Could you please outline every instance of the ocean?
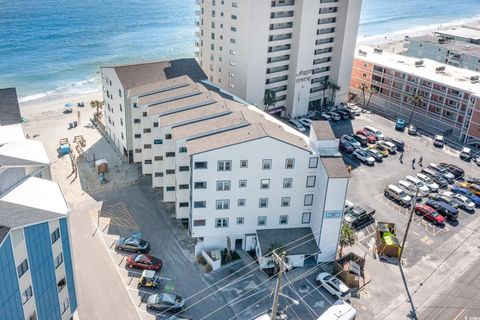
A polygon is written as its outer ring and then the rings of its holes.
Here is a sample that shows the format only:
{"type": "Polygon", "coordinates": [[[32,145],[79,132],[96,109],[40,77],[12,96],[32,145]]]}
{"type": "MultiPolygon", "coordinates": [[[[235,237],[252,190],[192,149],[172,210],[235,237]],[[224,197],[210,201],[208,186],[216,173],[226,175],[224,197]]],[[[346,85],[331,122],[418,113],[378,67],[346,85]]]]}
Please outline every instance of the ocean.
{"type": "MultiPolygon", "coordinates": [[[[99,87],[99,66],[115,64],[176,58],[193,56],[195,38],[194,33],[195,9],[194,0],[42,0],[0,0],[0,87],[16,87],[22,102],[97,91],[99,87]]],[[[410,30],[419,30],[446,23],[460,23],[480,16],[480,0],[364,0],[359,33],[359,39],[368,39],[410,30]]]]}

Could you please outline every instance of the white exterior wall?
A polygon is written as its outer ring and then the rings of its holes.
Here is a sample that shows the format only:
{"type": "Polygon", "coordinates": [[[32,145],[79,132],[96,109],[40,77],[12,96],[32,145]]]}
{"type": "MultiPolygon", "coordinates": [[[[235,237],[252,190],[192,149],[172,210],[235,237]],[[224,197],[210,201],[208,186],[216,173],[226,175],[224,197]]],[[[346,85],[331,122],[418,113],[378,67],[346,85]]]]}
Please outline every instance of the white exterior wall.
{"type": "Polygon", "coordinates": [[[223,6],[219,0],[213,5],[211,0],[201,0],[199,14],[199,62],[211,81],[252,104],[263,109],[263,98],[266,89],[277,89],[277,99],[286,95],[286,99],[277,102],[276,106],[286,106],[286,115],[297,116],[307,114],[309,102],[323,98],[320,80],[328,77],[340,87],[336,102],[345,101],[347,97],[361,6],[361,0],[343,0],[321,3],[317,0],[292,0],[293,5],[272,6],[272,1],[247,0],[243,1],[225,0],[223,6]],[[290,49],[269,53],[269,46],[291,45],[290,49]],[[280,23],[292,23],[292,27],[270,30],[270,25],[280,23]],[[288,75],[288,80],[267,84],[265,80],[288,75]],[[286,35],[292,33],[291,39],[271,40],[269,36],[286,35]],[[268,74],[267,69],[288,66],[288,70],[268,74]],[[270,17],[275,14],[293,11],[293,17],[270,17]],[[267,62],[269,58],[281,57],[285,55],[291,55],[287,60],[267,62]],[[318,29],[335,28],[333,33],[316,34],[318,29]],[[336,18],[336,22],[318,23],[318,19],[336,18]],[[312,75],[313,69],[329,67],[331,69],[312,75]],[[316,40],[334,38],[333,42],[316,44],[316,40]],[[331,60],[314,65],[314,59],[331,58],[331,60]],[[327,49],[327,52],[315,54],[316,49],[327,49]],[[328,8],[338,7],[336,12],[330,12],[328,8]],[[283,85],[287,85],[287,90],[282,89],[283,85]],[[232,7],[232,2],[236,3],[236,7],[232,7]],[[215,18],[211,12],[215,10],[215,18]],[[312,84],[313,79],[319,80],[312,84]],[[314,93],[309,92],[313,87],[314,93]]]}
{"type": "Polygon", "coordinates": [[[208,169],[192,169],[192,184],[201,181],[207,181],[207,189],[192,189],[192,228],[191,232],[193,237],[204,237],[205,243],[213,242],[224,247],[226,246],[226,236],[230,236],[233,244],[235,239],[243,239],[246,234],[255,233],[256,229],[289,228],[310,226],[302,223],[302,212],[311,212],[312,217],[319,214],[318,207],[320,196],[318,176],[315,188],[306,188],[307,175],[317,175],[318,169],[308,167],[310,157],[315,157],[308,152],[271,138],[264,138],[245,143],[239,144],[215,150],[192,156],[192,164],[198,161],[207,161],[208,169]],[[232,171],[217,171],[217,160],[232,160],[232,171]],[[231,191],[216,191],[216,184],[217,180],[231,180],[231,191]],[[230,199],[230,210],[216,210],[216,200],[230,199]],[[215,218],[229,218],[229,224],[228,228],[215,228],[215,218]],[[314,194],[313,206],[304,206],[304,194],[314,194]],[[262,170],[262,159],[272,159],[272,170],[262,170]],[[295,158],[295,169],[285,169],[285,162],[287,158],[295,158]],[[260,179],[270,179],[270,189],[260,189],[260,179]],[[288,189],[283,188],[283,178],[293,178],[292,188],[288,189]],[[267,222],[265,226],[257,226],[257,216],[267,216],[267,222]],[[281,197],[290,197],[290,207],[281,207],[281,197]],[[259,198],[268,198],[268,208],[259,208],[259,198]],[[206,208],[194,208],[194,201],[207,201],[206,208]],[[193,220],[206,219],[206,225],[199,227],[193,226],[193,220]],[[288,224],[281,225],[279,221],[281,215],[288,215],[288,224]],[[248,160],[248,168],[240,168],[240,160],[248,160]],[[247,188],[239,188],[239,180],[247,180],[247,188]],[[238,206],[238,199],[246,199],[246,204],[243,208],[238,206]],[[236,217],[244,217],[244,225],[237,225],[236,217]],[[211,235],[216,235],[217,239],[209,239],[211,235]]]}

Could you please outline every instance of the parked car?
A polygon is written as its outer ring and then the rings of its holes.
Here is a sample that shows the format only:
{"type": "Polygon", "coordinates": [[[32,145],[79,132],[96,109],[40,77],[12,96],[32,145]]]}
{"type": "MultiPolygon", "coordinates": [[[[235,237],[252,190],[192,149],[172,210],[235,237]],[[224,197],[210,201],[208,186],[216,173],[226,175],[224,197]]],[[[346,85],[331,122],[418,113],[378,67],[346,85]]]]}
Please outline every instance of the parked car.
{"type": "Polygon", "coordinates": [[[344,140],[345,141],[351,144],[354,149],[356,149],[361,148],[361,144],[354,138],[348,135],[345,135],[345,134],[341,136],[340,141],[344,140]]]}
{"type": "Polygon", "coordinates": [[[147,302],[147,308],[152,309],[165,311],[166,310],[173,312],[177,312],[183,309],[185,305],[185,299],[177,295],[168,293],[161,293],[159,294],[153,294],[148,297],[147,302]]]}
{"type": "Polygon", "coordinates": [[[397,118],[395,126],[395,130],[399,131],[403,131],[405,130],[406,124],[405,120],[401,119],[402,118],[397,118]]]}
{"type": "Polygon", "coordinates": [[[322,112],[320,116],[321,119],[324,120],[328,121],[331,120],[331,116],[325,112],[322,112]]]}
{"type": "Polygon", "coordinates": [[[120,251],[127,251],[139,253],[148,253],[150,249],[150,243],[147,241],[136,236],[132,235],[132,236],[125,238],[119,238],[116,242],[116,249],[120,251]]]}
{"type": "Polygon", "coordinates": [[[378,140],[375,134],[372,133],[365,130],[358,130],[357,129],[356,134],[360,134],[366,137],[368,141],[368,143],[373,144],[378,140]]]}
{"type": "Polygon", "coordinates": [[[446,169],[438,164],[436,163],[430,163],[428,166],[428,168],[442,175],[443,178],[445,178],[449,184],[454,182],[455,178],[455,176],[446,169]]]}
{"type": "Polygon", "coordinates": [[[402,206],[407,204],[411,202],[412,198],[404,191],[397,186],[390,184],[385,188],[384,193],[385,196],[397,202],[402,206]]]}
{"type": "Polygon", "coordinates": [[[435,135],[433,142],[433,145],[438,148],[443,148],[445,144],[445,141],[443,136],[441,135],[435,135]]]}
{"type": "Polygon", "coordinates": [[[289,124],[299,131],[301,132],[305,132],[306,130],[304,126],[299,122],[297,120],[291,119],[289,121],[288,119],[289,124]]]}
{"type": "Polygon", "coordinates": [[[418,131],[417,133],[417,128],[413,125],[409,125],[408,128],[408,134],[411,135],[415,135],[413,136],[417,135],[418,131]]]}
{"type": "Polygon", "coordinates": [[[450,205],[444,202],[432,200],[433,199],[430,199],[425,202],[425,205],[434,209],[440,214],[443,216],[447,219],[452,221],[456,221],[458,217],[458,210],[450,205]]]}
{"type": "MultiPolygon", "coordinates": [[[[397,184],[397,185],[411,197],[414,198],[417,193],[417,187],[411,183],[405,180],[399,180],[397,184]]],[[[421,199],[422,195],[422,193],[419,189],[418,197],[417,201],[421,199]]],[[[427,194],[424,195],[428,195],[428,192],[427,194]]]]}
{"type": "Polygon", "coordinates": [[[442,162],[438,164],[440,165],[438,166],[442,167],[447,170],[454,175],[455,179],[458,179],[464,177],[465,173],[465,171],[461,168],[455,165],[447,163],[442,162]]]}
{"type": "Polygon", "coordinates": [[[349,154],[353,153],[354,149],[355,150],[351,143],[343,139],[340,139],[339,144],[339,150],[342,151],[343,151],[349,154]]]}
{"type": "Polygon", "coordinates": [[[354,104],[351,104],[347,106],[347,109],[354,113],[355,115],[356,116],[360,116],[362,111],[362,110],[359,106],[354,104]]]}
{"type": "Polygon", "coordinates": [[[397,150],[404,150],[405,146],[405,145],[404,141],[396,138],[386,138],[385,140],[392,143],[396,146],[397,150]]]}
{"type": "Polygon", "coordinates": [[[475,203],[466,196],[456,193],[449,191],[445,192],[444,191],[444,195],[449,196],[452,200],[453,202],[457,204],[457,208],[461,208],[466,211],[470,211],[468,212],[474,211],[476,206],[475,203]]]}
{"type": "Polygon", "coordinates": [[[458,208],[458,204],[454,201],[452,197],[448,196],[450,192],[442,192],[444,193],[433,195],[432,198],[433,200],[445,203],[455,208],[458,208]]]}
{"type": "Polygon", "coordinates": [[[439,186],[430,178],[424,174],[420,173],[417,173],[416,177],[421,181],[429,188],[431,192],[438,192],[439,186]]]}
{"type": "Polygon", "coordinates": [[[397,152],[397,148],[392,142],[383,140],[381,142],[380,140],[377,144],[384,147],[390,154],[395,154],[397,152]]]}
{"type": "Polygon", "coordinates": [[[350,211],[345,214],[344,219],[345,223],[349,224],[352,227],[356,229],[374,221],[373,214],[374,216],[375,210],[373,209],[368,207],[364,208],[360,206],[354,206],[350,211]]]}
{"type": "Polygon", "coordinates": [[[374,134],[378,138],[376,139],[381,140],[385,138],[385,137],[382,132],[375,128],[370,126],[365,126],[363,129],[374,134]]]}
{"type": "Polygon", "coordinates": [[[128,268],[135,268],[145,270],[145,269],[149,270],[153,270],[157,271],[161,269],[162,265],[162,261],[154,256],[142,254],[128,256],[126,264],[128,268]]]}
{"type": "Polygon", "coordinates": [[[353,152],[353,156],[360,161],[368,165],[373,166],[375,162],[375,159],[366,152],[365,150],[358,148],[353,152]]]}
{"type": "Polygon", "coordinates": [[[337,121],[341,120],[341,116],[337,113],[332,111],[326,113],[332,118],[330,119],[334,119],[332,120],[337,121]]]}
{"type": "Polygon", "coordinates": [[[441,215],[433,208],[427,205],[423,204],[417,204],[415,207],[415,213],[434,223],[438,225],[444,225],[445,221],[445,218],[441,215]]]}
{"type": "Polygon", "coordinates": [[[347,200],[345,200],[344,213],[348,213],[352,208],[353,210],[354,205],[351,201],[347,200]]]}
{"type": "Polygon", "coordinates": [[[480,186],[476,184],[474,184],[467,182],[460,182],[462,183],[458,183],[458,186],[465,188],[469,190],[474,194],[477,196],[480,196],[480,186]]]}
{"type": "Polygon", "coordinates": [[[448,187],[448,183],[447,181],[442,175],[435,171],[429,168],[423,168],[420,172],[426,175],[431,178],[434,182],[438,184],[439,188],[444,188],[448,187]]]}
{"type": "Polygon", "coordinates": [[[312,121],[310,119],[304,118],[302,118],[298,120],[305,128],[310,128],[312,121]]]}
{"type": "Polygon", "coordinates": [[[380,151],[376,149],[372,149],[366,148],[364,149],[367,154],[375,159],[376,162],[383,162],[383,158],[384,158],[380,151]]]}
{"type": "Polygon", "coordinates": [[[376,144],[368,147],[368,149],[374,150],[378,150],[382,155],[384,157],[388,157],[389,153],[387,149],[383,146],[378,144],[376,144]]]}
{"type": "Polygon", "coordinates": [[[325,272],[321,272],[316,278],[317,283],[322,285],[329,293],[335,296],[339,299],[345,300],[351,298],[351,290],[339,279],[335,276],[325,272]]]}
{"type": "Polygon", "coordinates": [[[343,120],[350,119],[351,117],[350,112],[345,111],[347,110],[341,109],[336,109],[335,112],[340,115],[343,120]]]}
{"type": "Polygon", "coordinates": [[[467,147],[463,147],[461,151],[459,156],[460,158],[461,159],[465,161],[470,161],[472,157],[472,151],[471,149],[467,147]]]}
{"type": "Polygon", "coordinates": [[[469,199],[474,203],[476,207],[480,206],[480,196],[478,196],[473,193],[469,190],[456,185],[453,185],[451,189],[451,192],[461,195],[465,196],[469,199]]]}
{"type": "Polygon", "coordinates": [[[426,196],[430,193],[430,189],[420,180],[416,177],[412,176],[409,176],[409,175],[405,177],[405,180],[410,183],[419,188],[419,192],[422,196],[426,196]]]}
{"type": "Polygon", "coordinates": [[[368,142],[367,137],[364,136],[360,134],[352,134],[352,137],[356,140],[363,146],[367,146],[368,142]]]}

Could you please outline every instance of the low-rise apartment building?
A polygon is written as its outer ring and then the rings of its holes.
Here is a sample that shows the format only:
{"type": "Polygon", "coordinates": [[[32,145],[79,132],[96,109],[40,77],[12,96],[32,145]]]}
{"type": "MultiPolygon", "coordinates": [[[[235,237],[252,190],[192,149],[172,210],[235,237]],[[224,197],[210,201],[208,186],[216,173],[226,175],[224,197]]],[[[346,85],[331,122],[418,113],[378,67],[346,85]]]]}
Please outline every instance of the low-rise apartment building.
{"type": "Polygon", "coordinates": [[[70,247],[69,218],[70,209],[58,184],[51,180],[50,166],[51,162],[42,142],[34,140],[25,139],[15,89],[0,89],[0,281],[2,288],[0,292],[0,319],[32,320],[37,319],[56,319],[63,320],[72,319],[77,309],[77,304],[72,256],[70,247]]]}
{"type": "Polygon", "coordinates": [[[102,78],[106,102],[111,106],[105,110],[107,134],[112,134],[115,130],[107,119],[126,118],[125,113],[130,113],[130,122],[125,122],[126,131],[131,133],[133,151],[132,156],[134,162],[141,164],[143,174],[152,175],[152,187],[163,188],[163,201],[174,204],[176,217],[188,222],[189,232],[205,248],[225,248],[229,242],[232,247],[247,250],[254,250],[259,248],[257,230],[280,229],[284,231],[308,227],[318,249],[315,253],[308,250],[305,255],[318,257],[319,261],[331,261],[335,256],[349,176],[342,159],[338,157],[338,142],[327,122],[314,122],[309,138],[255,107],[244,102],[202,80],[194,81],[185,67],[184,74],[170,70],[172,78],[166,73],[172,65],[182,66],[176,61],[159,63],[155,68],[164,65],[166,71],[157,75],[158,80],[148,80],[136,87],[125,89],[126,78],[142,79],[142,69],[136,65],[106,68],[102,68],[102,78]],[[120,109],[106,92],[120,92],[130,99],[130,104],[120,109]],[[117,68],[124,72],[120,77],[117,68]]]}
{"type": "Polygon", "coordinates": [[[428,59],[419,59],[391,53],[365,46],[357,49],[352,72],[351,91],[363,100],[362,84],[366,87],[365,93],[368,100],[370,87],[374,90],[369,106],[372,111],[390,118],[402,118],[408,121],[413,112],[412,123],[421,129],[433,134],[443,134],[450,140],[458,143],[480,147],[480,85],[479,81],[480,73],[444,64],[428,59]],[[422,98],[422,105],[414,107],[413,97],[418,96],[422,98]]]}

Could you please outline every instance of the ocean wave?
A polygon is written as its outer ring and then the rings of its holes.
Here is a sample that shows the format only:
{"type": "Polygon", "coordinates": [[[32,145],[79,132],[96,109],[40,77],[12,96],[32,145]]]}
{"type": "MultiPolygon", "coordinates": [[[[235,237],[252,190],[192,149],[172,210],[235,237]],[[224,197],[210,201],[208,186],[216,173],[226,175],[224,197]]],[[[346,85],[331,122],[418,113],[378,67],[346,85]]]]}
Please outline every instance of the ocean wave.
{"type": "Polygon", "coordinates": [[[100,80],[96,78],[92,78],[75,82],[65,85],[60,86],[52,90],[42,93],[38,93],[19,98],[19,102],[22,103],[37,101],[51,100],[71,96],[75,96],[101,91],[101,87],[100,80]]]}

